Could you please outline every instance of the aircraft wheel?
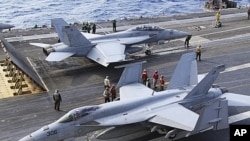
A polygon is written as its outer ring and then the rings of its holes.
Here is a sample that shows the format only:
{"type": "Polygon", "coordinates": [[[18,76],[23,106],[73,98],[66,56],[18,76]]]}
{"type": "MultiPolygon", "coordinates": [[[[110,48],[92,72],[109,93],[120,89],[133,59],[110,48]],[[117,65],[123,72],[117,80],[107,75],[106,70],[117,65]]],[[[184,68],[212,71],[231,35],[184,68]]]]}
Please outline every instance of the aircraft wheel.
{"type": "Polygon", "coordinates": [[[146,50],[145,53],[147,55],[151,55],[151,50],[146,50]]]}
{"type": "Polygon", "coordinates": [[[171,134],[173,135],[170,135],[169,139],[174,139],[176,136],[176,134],[171,134]]]}

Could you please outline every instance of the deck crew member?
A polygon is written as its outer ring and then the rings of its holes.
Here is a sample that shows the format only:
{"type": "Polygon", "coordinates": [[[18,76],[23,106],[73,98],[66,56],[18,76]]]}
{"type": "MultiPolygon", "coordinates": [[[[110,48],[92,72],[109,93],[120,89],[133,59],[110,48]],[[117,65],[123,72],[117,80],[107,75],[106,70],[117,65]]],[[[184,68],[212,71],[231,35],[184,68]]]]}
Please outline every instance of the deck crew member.
{"type": "Polygon", "coordinates": [[[152,88],[151,87],[150,79],[148,77],[146,81],[146,85],[148,88],[152,88]]]}
{"type": "Polygon", "coordinates": [[[106,76],[105,80],[104,78],[104,88],[110,88],[110,85],[109,76],[106,76]]]}
{"type": "Polygon", "coordinates": [[[54,94],[53,95],[54,105],[54,109],[60,111],[60,103],[62,100],[60,93],[58,89],[56,89],[54,94]]]}
{"type": "Polygon", "coordinates": [[[112,21],[113,27],[113,31],[116,32],[116,20],[114,20],[112,21]]]}
{"type": "Polygon", "coordinates": [[[187,35],[186,39],[185,40],[184,46],[188,48],[189,46],[189,42],[192,36],[193,35],[187,35]]]}
{"type": "Polygon", "coordinates": [[[163,75],[161,75],[160,80],[160,91],[163,91],[164,89],[164,85],[165,83],[163,75]]]}
{"type": "Polygon", "coordinates": [[[220,19],[221,15],[220,12],[221,11],[217,12],[215,16],[216,16],[216,20],[217,22],[221,20],[220,19]]]}
{"type": "Polygon", "coordinates": [[[146,83],[148,76],[147,71],[148,70],[144,69],[142,75],[141,76],[142,82],[145,86],[146,84],[146,83]]]}
{"type": "Polygon", "coordinates": [[[87,27],[87,32],[90,33],[91,29],[91,24],[88,24],[87,27]]]}
{"type": "Polygon", "coordinates": [[[106,87],[103,93],[105,103],[110,102],[110,94],[109,89],[110,88],[106,87]]]}
{"type": "Polygon", "coordinates": [[[110,89],[111,99],[111,101],[114,101],[116,97],[116,92],[115,85],[113,83],[110,89]]]}
{"type": "Polygon", "coordinates": [[[92,33],[95,34],[96,32],[96,25],[97,24],[93,23],[92,28],[92,33]]]}
{"type": "Polygon", "coordinates": [[[200,62],[201,60],[201,45],[198,45],[196,49],[196,61],[198,58],[200,62]]]}
{"type": "Polygon", "coordinates": [[[158,72],[159,71],[155,70],[153,76],[153,87],[155,90],[157,82],[159,77],[158,72]]]}

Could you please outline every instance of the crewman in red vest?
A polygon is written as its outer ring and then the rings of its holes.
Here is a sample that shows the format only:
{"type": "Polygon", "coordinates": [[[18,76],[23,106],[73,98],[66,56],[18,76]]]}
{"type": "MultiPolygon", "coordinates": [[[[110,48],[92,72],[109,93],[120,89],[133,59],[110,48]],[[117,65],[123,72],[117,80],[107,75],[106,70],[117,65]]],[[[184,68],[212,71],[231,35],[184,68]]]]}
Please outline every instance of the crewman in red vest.
{"type": "Polygon", "coordinates": [[[148,76],[147,71],[148,70],[144,69],[142,75],[141,76],[142,82],[145,86],[146,84],[146,83],[148,76]]]}
{"type": "Polygon", "coordinates": [[[116,97],[116,92],[115,85],[113,83],[110,89],[111,98],[111,102],[112,100],[113,102],[116,97]]]}
{"type": "Polygon", "coordinates": [[[155,90],[157,82],[159,77],[158,75],[158,71],[156,70],[155,69],[153,76],[153,87],[155,90]]]}
{"type": "Polygon", "coordinates": [[[160,91],[163,91],[164,89],[164,85],[165,83],[163,75],[161,75],[160,80],[160,91]]]}

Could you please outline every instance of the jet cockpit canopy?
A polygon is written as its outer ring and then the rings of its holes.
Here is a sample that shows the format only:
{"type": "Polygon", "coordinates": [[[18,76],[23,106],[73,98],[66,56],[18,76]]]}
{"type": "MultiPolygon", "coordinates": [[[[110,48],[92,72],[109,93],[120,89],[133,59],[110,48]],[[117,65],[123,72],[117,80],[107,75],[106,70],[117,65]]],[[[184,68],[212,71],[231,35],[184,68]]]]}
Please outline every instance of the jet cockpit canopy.
{"type": "Polygon", "coordinates": [[[97,105],[92,105],[94,106],[87,106],[75,109],[72,110],[67,113],[55,122],[61,123],[65,123],[78,120],[79,119],[90,114],[95,111],[99,109],[101,107],[97,105]]]}
{"type": "Polygon", "coordinates": [[[159,31],[164,30],[164,29],[158,26],[153,25],[149,25],[145,24],[147,25],[141,25],[128,29],[128,31],[159,31]]]}

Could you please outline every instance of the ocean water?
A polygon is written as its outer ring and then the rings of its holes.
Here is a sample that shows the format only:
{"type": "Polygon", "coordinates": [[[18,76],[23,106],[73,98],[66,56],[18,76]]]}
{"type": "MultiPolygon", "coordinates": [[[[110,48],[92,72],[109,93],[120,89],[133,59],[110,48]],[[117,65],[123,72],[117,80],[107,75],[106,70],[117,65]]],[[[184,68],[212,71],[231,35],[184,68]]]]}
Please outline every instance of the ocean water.
{"type": "MultiPolygon", "coordinates": [[[[199,12],[202,12],[202,6],[206,0],[0,0],[0,12],[1,10],[0,19],[0,23],[6,23],[15,25],[15,28],[27,28],[32,27],[36,24],[39,26],[46,25],[50,25],[50,19],[57,18],[64,18],[68,22],[80,22],[87,21],[94,22],[110,20],[114,19],[119,20],[126,18],[137,18],[141,16],[146,17],[150,17],[162,15],[169,16],[169,15],[199,12]]],[[[240,5],[248,5],[250,2],[250,0],[233,0],[240,5]]]]}

